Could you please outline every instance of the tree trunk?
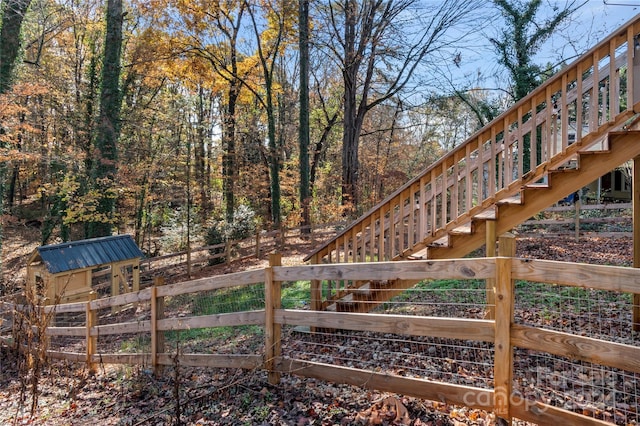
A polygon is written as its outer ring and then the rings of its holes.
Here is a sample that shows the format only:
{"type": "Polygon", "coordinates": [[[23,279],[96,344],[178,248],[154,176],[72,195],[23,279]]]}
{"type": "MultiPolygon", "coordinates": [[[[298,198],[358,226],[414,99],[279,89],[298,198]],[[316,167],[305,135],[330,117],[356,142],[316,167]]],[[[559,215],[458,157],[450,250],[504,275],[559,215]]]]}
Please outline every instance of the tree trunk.
{"type": "Polygon", "coordinates": [[[300,61],[300,87],[299,96],[300,100],[299,113],[299,152],[300,186],[299,190],[301,211],[301,221],[302,233],[310,233],[310,203],[311,199],[310,184],[309,161],[310,130],[309,117],[309,48],[308,44],[309,34],[308,18],[309,16],[309,0],[299,0],[299,39],[300,61]]]}
{"type": "Polygon", "coordinates": [[[194,147],[195,160],[194,171],[200,199],[199,202],[203,216],[206,215],[210,208],[208,185],[208,176],[206,172],[206,166],[207,162],[205,145],[207,143],[209,132],[210,98],[200,85],[198,100],[198,125],[196,133],[196,143],[194,147]]]}
{"type": "Polygon", "coordinates": [[[338,114],[336,111],[332,116],[327,115],[327,124],[324,126],[322,134],[318,141],[315,143],[315,147],[313,151],[313,156],[311,160],[310,171],[310,193],[313,193],[314,188],[317,175],[317,170],[320,164],[321,159],[326,149],[326,143],[332,129],[338,120],[338,114]]]}
{"type": "Polygon", "coordinates": [[[8,0],[3,2],[2,7],[2,20],[0,28],[0,94],[6,93],[11,87],[13,72],[15,68],[20,51],[20,35],[22,23],[26,12],[32,0],[8,0]]]}
{"type": "Polygon", "coordinates": [[[122,0],[108,0],[106,16],[106,37],[103,64],[100,103],[100,112],[96,130],[96,149],[98,157],[94,165],[93,182],[100,195],[97,208],[98,216],[89,225],[89,237],[109,236],[112,232],[115,201],[114,189],[117,170],[117,142],[119,137],[120,125],[121,96],[119,83],[122,40],[122,24],[123,20],[122,5],[122,0]]]}
{"type": "Polygon", "coordinates": [[[362,59],[356,52],[356,26],[357,2],[353,0],[348,0],[345,5],[344,52],[344,60],[343,77],[345,94],[344,95],[344,121],[342,155],[342,202],[346,215],[352,215],[356,210],[358,201],[357,194],[357,182],[359,162],[358,154],[359,144],[358,103],[358,94],[357,79],[362,59]]]}
{"type": "MultiPolygon", "coordinates": [[[[2,8],[2,19],[0,25],[0,94],[4,94],[11,89],[13,72],[15,68],[20,50],[20,35],[22,23],[26,12],[32,0],[6,0],[1,4],[2,8]]],[[[4,204],[5,182],[7,170],[5,162],[0,163],[0,215],[4,213],[4,204]]],[[[0,222],[0,252],[2,251],[3,229],[0,222]]],[[[2,262],[0,259],[0,278],[3,283],[4,281],[2,262]]],[[[0,134],[4,133],[4,129],[0,125],[0,134]]]]}
{"type": "Polygon", "coordinates": [[[271,203],[271,212],[274,229],[278,229],[281,222],[281,211],[280,204],[281,198],[280,179],[279,175],[280,169],[280,157],[278,149],[278,145],[276,135],[276,126],[275,107],[273,104],[273,87],[272,74],[265,72],[266,81],[265,82],[267,109],[268,138],[269,150],[268,154],[269,158],[270,183],[271,203]]]}
{"type": "Polygon", "coordinates": [[[229,84],[228,97],[228,101],[224,118],[222,140],[222,144],[224,149],[223,158],[223,190],[225,202],[225,218],[228,223],[233,222],[235,206],[235,184],[237,173],[235,145],[235,131],[236,123],[235,118],[237,101],[239,94],[239,84],[235,76],[237,72],[237,64],[235,60],[235,55],[232,54],[232,67],[235,71],[229,84]]]}

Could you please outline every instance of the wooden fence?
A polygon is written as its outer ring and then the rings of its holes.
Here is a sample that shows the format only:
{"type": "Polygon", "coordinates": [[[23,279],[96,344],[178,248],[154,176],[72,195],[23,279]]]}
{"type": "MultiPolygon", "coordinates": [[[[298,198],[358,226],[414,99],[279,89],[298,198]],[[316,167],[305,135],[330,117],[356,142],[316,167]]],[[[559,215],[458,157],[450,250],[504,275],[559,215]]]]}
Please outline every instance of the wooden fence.
{"type": "Polygon", "coordinates": [[[519,227],[520,235],[527,234],[532,228],[541,227],[545,229],[545,234],[550,234],[549,227],[556,227],[568,229],[563,233],[570,234],[569,227],[573,227],[573,234],[577,240],[586,230],[584,225],[594,225],[598,226],[607,225],[618,225],[627,223],[628,232],[597,232],[598,235],[617,235],[622,234],[631,236],[631,215],[632,203],[588,204],[582,204],[579,200],[571,205],[559,205],[548,208],[541,212],[541,216],[560,215],[564,218],[540,218],[530,219],[522,223],[519,227]],[[609,212],[617,212],[610,216],[609,212]],[[625,210],[630,211],[625,214],[625,210]]]}
{"type": "MultiPolygon", "coordinates": [[[[169,269],[179,267],[190,269],[199,265],[206,265],[219,258],[220,262],[228,263],[250,257],[259,257],[273,250],[277,250],[290,239],[302,236],[302,228],[281,229],[283,230],[265,231],[258,231],[254,236],[242,240],[213,245],[204,246],[191,249],[189,253],[185,250],[179,252],[143,259],[141,263],[141,278],[149,282],[169,269]]],[[[559,205],[545,209],[542,213],[546,215],[556,213],[573,214],[573,216],[561,219],[531,219],[521,224],[521,235],[527,234],[527,229],[536,226],[574,226],[574,235],[578,238],[583,230],[580,225],[589,224],[614,224],[632,219],[623,215],[605,216],[608,211],[622,211],[631,209],[631,203],[585,204],[578,202],[571,205],[559,205]],[[602,212],[599,217],[581,217],[584,212],[595,212],[602,212]]],[[[322,242],[336,235],[336,230],[345,224],[325,224],[312,228],[310,233],[304,236],[314,242],[322,242]]]]}
{"type": "Polygon", "coordinates": [[[610,424],[600,420],[520,396],[514,389],[514,348],[533,350],[630,372],[631,376],[640,373],[640,345],[610,341],[531,326],[515,319],[515,279],[566,287],[627,293],[640,293],[640,269],[590,265],[505,257],[465,259],[291,266],[280,266],[279,255],[270,255],[271,267],[167,285],[161,283],[137,292],[96,300],[41,308],[46,312],[55,311],[56,317],[74,315],[83,319],[78,326],[53,325],[46,330],[49,337],[75,338],[79,345],[75,352],[49,351],[50,357],[86,363],[94,367],[96,363],[117,363],[147,365],[157,368],[174,364],[176,355],[164,343],[166,333],[223,327],[254,326],[264,327],[264,346],[255,353],[234,354],[224,353],[179,353],[178,365],[268,370],[271,383],[278,383],[281,374],[291,374],[353,385],[490,411],[505,419],[516,418],[540,424],[610,424]],[[284,327],[309,327],[315,329],[420,336],[482,342],[493,346],[493,389],[437,381],[427,377],[406,377],[390,373],[386,365],[380,365],[374,370],[342,366],[285,356],[287,343],[282,339],[284,327]],[[444,318],[439,317],[379,314],[362,314],[310,311],[306,308],[286,309],[282,306],[283,283],[344,280],[372,280],[489,280],[494,284],[494,319],[444,318]],[[192,302],[203,296],[203,292],[252,287],[261,291],[262,308],[217,314],[164,315],[166,303],[190,295],[199,295],[192,302]],[[150,336],[149,350],[142,353],[100,353],[98,339],[119,339],[138,334],[150,336]],[[98,314],[108,308],[120,308],[133,305],[138,307],[130,318],[119,317],[111,324],[102,324],[98,314]],[[146,315],[142,319],[139,313],[147,309],[146,315]]]}
{"type": "Polygon", "coordinates": [[[146,258],[141,260],[141,278],[151,281],[154,276],[158,276],[169,269],[179,267],[183,267],[189,270],[193,267],[209,264],[217,259],[219,263],[230,263],[234,261],[252,257],[259,257],[264,254],[273,251],[277,251],[291,239],[304,237],[314,244],[334,236],[337,228],[345,224],[325,224],[308,228],[311,232],[303,235],[303,228],[283,228],[278,230],[266,231],[259,230],[252,236],[246,239],[230,241],[218,244],[199,247],[159,256],[146,258]]]}

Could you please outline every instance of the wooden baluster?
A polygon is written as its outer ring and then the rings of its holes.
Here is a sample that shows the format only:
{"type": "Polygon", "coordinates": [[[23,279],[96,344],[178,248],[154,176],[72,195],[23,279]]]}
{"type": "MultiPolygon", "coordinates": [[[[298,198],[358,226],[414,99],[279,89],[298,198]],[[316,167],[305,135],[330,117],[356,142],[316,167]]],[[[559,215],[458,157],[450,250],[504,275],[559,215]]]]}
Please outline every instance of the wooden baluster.
{"type": "Polygon", "coordinates": [[[593,132],[597,130],[599,126],[599,113],[600,109],[599,98],[599,55],[597,49],[593,54],[593,73],[592,80],[593,80],[591,92],[592,94],[590,99],[591,103],[590,110],[589,109],[590,120],[589,122],[590,132],[593,132]]]}
{"type": "Polygon", "coordinates": [[[568,122],[569,118],[567,100],[567,92],[568,78],[567,73],[563,73],[562,77],[561,100],[558,114],[560,118],[561,122],[561,134],[562,152],[564,153],[568,146],[568,122]]]}
{"type": "Polygon", "coordinates": [[[576,103],[576,143],[581,145],[583,126],[583,68],[582,70],[583,65],[581,61],[577,65],[576,90],[577,94],[576,103]]]}

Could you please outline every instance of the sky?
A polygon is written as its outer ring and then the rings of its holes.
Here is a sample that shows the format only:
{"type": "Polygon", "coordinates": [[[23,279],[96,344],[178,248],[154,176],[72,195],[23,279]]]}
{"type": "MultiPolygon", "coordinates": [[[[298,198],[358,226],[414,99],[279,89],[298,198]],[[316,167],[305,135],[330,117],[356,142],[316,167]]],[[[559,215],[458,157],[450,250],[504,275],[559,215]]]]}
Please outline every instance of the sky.
{"type": "MultiPolygon", "coordinates": [[[[573,21],[547,42],[536,57],[536,63],[541,64],[551,63],[556,65],[561,57],[568,63],[572,63],[579,56],[594,46],[600,41],[640,13],[640,0],[587,0],[585,5],[578,10],[573,17],[573,21]]],[[[449,79],[458,87],[504,87],[506,76],[504,70],[495,60],[495,53],[488,39],[497,34],[500,29],[500,25],[494,25],[495,19],[495,14],[476,30],[477,35],[468,40],[468,45],[461,48],[456,52],[460,54],[461,61],[458,66],[450,65],[445,72],[445,79],[449,79]]],[[[551,12],[553,6],[563,7],[566,2],[549,0],[546,7],[551,12]]]]}

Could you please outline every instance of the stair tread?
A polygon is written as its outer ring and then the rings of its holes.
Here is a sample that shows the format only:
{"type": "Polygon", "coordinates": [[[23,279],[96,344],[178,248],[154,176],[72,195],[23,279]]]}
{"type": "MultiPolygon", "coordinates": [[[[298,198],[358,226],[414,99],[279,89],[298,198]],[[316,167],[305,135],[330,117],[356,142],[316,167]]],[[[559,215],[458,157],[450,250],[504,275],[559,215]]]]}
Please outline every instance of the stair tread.
{"type": "Polygon", "coordinates": [[[550,185],[547,183],[530,183],[525,185],[525,188],[537,189],[539,188],[543,189],[546,188],[550,188],[550,185]]]}
{"type": "Polygon", "coordinates": [[[509,197],[507,197],[501,200],[496,203],[497,205],[504,204],[522,204],[522,200],[519,194],[509,197]]]}
{"type": "Polygon", "coordinates": [[[474,219],[483,220],[492,220],[496,219],[496,210],[495,206],[492,206],[487,209],[473,216],[474,219]]]}
{"type": "Polygon", "coordinates": [[[450,231],[451,234],[457,234],[455,235],[466,234],[471,234],[472,232],[472,223],[470,222],[465,224],[464,224],[457,227],[450,231]]]}
{"type": "Polygon", "coordinates": [[[435,247],[447,247],[449,243],[449,239],[446,235],[436,240],[429,244],[430,246],[435,247]]]}

